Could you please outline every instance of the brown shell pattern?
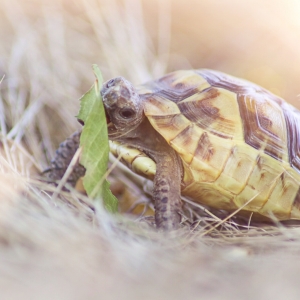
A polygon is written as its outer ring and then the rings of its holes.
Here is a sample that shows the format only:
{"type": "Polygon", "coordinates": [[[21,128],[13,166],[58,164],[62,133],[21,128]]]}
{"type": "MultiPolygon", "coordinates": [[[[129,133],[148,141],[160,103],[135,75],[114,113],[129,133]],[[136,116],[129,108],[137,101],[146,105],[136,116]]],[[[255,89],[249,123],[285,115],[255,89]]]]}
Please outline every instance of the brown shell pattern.
{"type": "Polygon", "coordinates": [[[143,95],[145,103],[145,113],[152,125],[180,155],[184,166],[184,175],[182,193],[201,203],[220,209],[234,210],[244,205],[245,210],[253,211],[265,216],[270,216],[270,212],[280,219],[300,219],[300,194],[299,190],[300,176],[300,112],[280,98],[255,84],[218,72],[206,69],[193,71],[179,71],[171,73],[153,82],[140,87],[139,93],[143,95]]]}

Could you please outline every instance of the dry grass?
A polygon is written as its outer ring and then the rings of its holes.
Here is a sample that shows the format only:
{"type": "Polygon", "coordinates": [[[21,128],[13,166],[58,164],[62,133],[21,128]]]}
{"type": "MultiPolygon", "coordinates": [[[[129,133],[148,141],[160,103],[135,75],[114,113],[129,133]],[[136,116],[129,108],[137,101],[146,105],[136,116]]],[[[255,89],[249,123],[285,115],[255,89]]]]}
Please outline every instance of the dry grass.
{"type": "MultiPolygon", "coordinates": [[[[183,2],[125,0],[121,2],[110,0],[80,0],[75,3],[65,0],[34,0],[28,1],[0,0],[0,76],[4,75],[0,88],[0,123],[1,133],[0,180],[0,281],[1,299],[196,299],[202,298],[217,299],[298,299],[300,295],[298,280],[300,247],[300,229],[295,226],[238,223],[236,219],[228,220],[217,228],[213,228],[224,216],[211,216],[190,204],[186,204],[186,228],[176,233],[157,233],[144,222],[134,222],[138,216],[123,216],[113,217],[88,199],[74,191],[70,194],[62,192],[60,197],[51,198],[55,188],[37,180],[37,174],[47,166],[59,142],[79,127],[74,116],[78,111],[79,104],[77,100],[90,86],[94,80],[91,68],[92,62],[99,65],[106,79],[120,74],[137,83],[159,76],[171,69],[194,67],[210,67],[247,77],[295,101],[299,88],[298,84],[300,55],[298,41],[300,22],[296,17],[300,10],[297,1],[290,0],[285,4],[280,1],[263,1],[201,1],[191,0],[183,2]]],[[[120,167],[111,175],[114,190],[124,201],[147,200],[142,190],[143,182],[120,167]]]]}

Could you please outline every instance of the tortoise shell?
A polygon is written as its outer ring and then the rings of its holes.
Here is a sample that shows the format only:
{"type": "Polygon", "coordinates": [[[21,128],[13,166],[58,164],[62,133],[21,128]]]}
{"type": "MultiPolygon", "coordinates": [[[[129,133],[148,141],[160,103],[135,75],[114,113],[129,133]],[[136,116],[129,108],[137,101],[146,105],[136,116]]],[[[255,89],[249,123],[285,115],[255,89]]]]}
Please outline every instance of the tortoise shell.
{"type": "MultiPolygon", "coordinates": [[[[181,194],[190,197],[195,201],[218,209],[233,210],[242,209],[270,217],[270,213],[280,220],[293,219],[300,219],[300,194],[299,190],[300,174],[299,150],[300,144],[300,112],[280,98],[255,84],[213,70],[199,69],[201,70],[178,71],[168,74],[161,78],[135,88],[143,102],[143,112],[153,127],[178,154],[183,164],[183,176],[181,186],[181,194]]],[[[155,163],[139,150],[131,150],[123,144],[111,142],[111,150],[116,155],[123,151],[123,161],[135,171],[149,178],[155,174],[155,163]]]]}

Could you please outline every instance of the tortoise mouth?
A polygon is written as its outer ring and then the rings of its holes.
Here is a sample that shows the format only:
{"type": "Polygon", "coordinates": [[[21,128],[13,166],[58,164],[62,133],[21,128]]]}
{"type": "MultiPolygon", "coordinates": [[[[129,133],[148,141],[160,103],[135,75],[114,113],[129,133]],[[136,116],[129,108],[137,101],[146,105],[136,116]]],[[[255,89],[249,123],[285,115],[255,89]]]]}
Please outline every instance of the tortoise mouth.
{"type": "Polygon", "coordinates": [[[121,130],[115,127],[115,125],[111,122],[107,124],[108,134],[108,138],[111,140],[117,140],[124,136],[125,136],[133,129],[129,130],[121,130]]]}
{"type": "Polygon", "coordinates": [[[112,122],[109,115],[106,110],[105,108],[105,114],[107,126],[108,131],[108,135],[110,138],[112,134],[113,136],[115,132],[116,134],[117,129],[112,122]]]}
{"type": "Polygon", "coordinates": [[[118,137],[120,134],[115,126],[112,122],[108,122],[110,123],[107,123],[108,135],[110,139],[116,137],[118,137]]]}
{"type": "Polygon", "coordinates": [[[114,124],[112,122],[110,118],[110,117],[106,111],[105,109],[106,120],[108,133],[109,138],[117,137],[118,135],[118,131],[114,124]]]}

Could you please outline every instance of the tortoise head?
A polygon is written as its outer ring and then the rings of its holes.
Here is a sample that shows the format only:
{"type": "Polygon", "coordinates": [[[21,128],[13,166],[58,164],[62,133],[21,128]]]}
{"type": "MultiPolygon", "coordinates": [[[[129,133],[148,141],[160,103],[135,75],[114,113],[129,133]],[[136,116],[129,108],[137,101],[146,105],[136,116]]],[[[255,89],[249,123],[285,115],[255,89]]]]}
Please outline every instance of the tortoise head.
{"type": "Polygon", "coordinates": [[[101,92],[107,118],[108,128],[108,134],[110,138],[117,138],[125,135],[136,128],[140,124],[144,118],[143,109],[143,105],[141,99],[139,95],[132,84],[121,76],[116,78],[112,79],[103,84],[101,92]]]}

